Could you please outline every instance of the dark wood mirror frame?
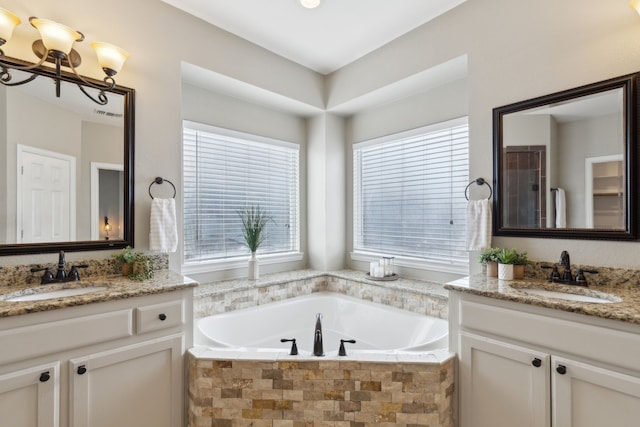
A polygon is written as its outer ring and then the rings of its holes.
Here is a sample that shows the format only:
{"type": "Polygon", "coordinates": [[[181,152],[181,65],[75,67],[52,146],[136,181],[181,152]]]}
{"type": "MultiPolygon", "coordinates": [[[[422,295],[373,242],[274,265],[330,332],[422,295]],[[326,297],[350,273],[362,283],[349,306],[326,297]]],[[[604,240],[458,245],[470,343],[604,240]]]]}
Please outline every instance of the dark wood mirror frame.
{"type": "MultiPolygon", "coordinates": [[[[124,133],[123,137],[124,153],[124,161],[123,216],[124,222],[122,239],[114,240],[100,240],[15,244],[0,244],[0,256],[16,255],[40,253],[53,253],[62,250],[66,252],[81,251],[106,250],[123,248],[127,246],[134,246],[134,180],[135,98],[135,89],[117,85],[112,89],[104,91],[124,96],[124,133]]],[[[43,66],[28,71],[34,74],[45,77],[55,77],[55,70],[43,66]]],[[[77,85],[84,84],[72,73],[62,71],[61,80],[77,85]]],[[[24,61],[6,58],[5,62],[20,66],[33,65],[24,61]]],[[[105,84],[101,81],[82,76],[88,81],[100,86],[105,84]]]]}
{"type": "Polygon", "coordinates": [[[619,240],[637,240],[637,227],[639,175],[637,170],[640,165],[638,158],[639,89],[638,85],[640,74],[635,73],[600,82],[495,108],[493,114],[494,191],[493,216],[493,236],[503,236],[543,238],[619,240]],[[626,196],[625,229],[583,228],[511,228],[504,226],[502,198],[503,186],[503,120],[505,115],[550,104],[560,103],[613,89],[622,89],[624,106],[623,116],[624,120],[623,126],[624,144],[623,149],[625,162],[624,166],[625,178],[624,187],[626,196]]]}

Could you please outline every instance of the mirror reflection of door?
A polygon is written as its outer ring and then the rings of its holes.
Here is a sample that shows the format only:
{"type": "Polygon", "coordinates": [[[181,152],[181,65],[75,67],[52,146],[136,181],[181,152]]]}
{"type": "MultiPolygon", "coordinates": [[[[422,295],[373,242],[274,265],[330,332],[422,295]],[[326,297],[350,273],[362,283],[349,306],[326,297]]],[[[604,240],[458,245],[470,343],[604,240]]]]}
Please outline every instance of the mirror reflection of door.
{"type": "Polygon", "coordinates": [[[75,157],[18,144],[17,149],[17,181],[18,185],[17,202],[18,210],[17,214],[16,241],[20,243],[34,243],[68,241],[75,239],[75,212],[76,196],[75,191],[76,161],[75,157]]]}
{"type": "Polygon", "coordinates": [[[611,229],[625,229],[625,217],[624,168],[622,155],[611,155],[607,156],[592,157],[585,159],[585,179],[586,193],[591,196],[586,198],[586,218],[588,227],[611,229]]]}
{"type": "Polygon", "coordinates": [[[124,179],[124,168],[122,164],[114,164],[95,162],[91,162],[91,240],[119,240],[123,238],[124,199],[123,191],[124,179]],[[109,228],[106,227],[108,221],[109,228]]]}
{"type": "Polygon", "coordinates": [[[544,194],[546,187],[546,146],[510,146],[505,148],[504,155],[504,166],[505,196],[503,200],[504,218],[504,226],[509,227],[515,227],[542,228],[546,222],[546,198],[544,194]]]}

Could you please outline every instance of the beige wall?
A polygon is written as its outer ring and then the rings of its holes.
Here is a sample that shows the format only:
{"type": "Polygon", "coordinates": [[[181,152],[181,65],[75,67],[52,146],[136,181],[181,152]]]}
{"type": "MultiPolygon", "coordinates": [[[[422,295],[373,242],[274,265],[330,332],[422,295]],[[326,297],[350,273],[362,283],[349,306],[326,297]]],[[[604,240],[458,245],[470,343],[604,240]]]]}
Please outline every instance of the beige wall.
{"type": "MultiPolygon", "coordinates": [[[[498,106],[636,71],[640,68],[640,17],[623,2],[604,0],[540,0],[532,4],[509,0],[470,0],[448,13],[358,60],[326,78],[172,8],[157,0],[114,0],[107,8],[95,0],[81,2],[38,0],[25,1],[7,0],[2,5],[25,19],[33,15],[59,20],[84,32],[87,40],[104,39],[127,48],[132,55],[118,79],[119,83],[136,89],[136,173],[135,177],[136,247],[148,247],[148,215],[150,203],[146,190],[154,176],[163,175],[181,187],[180,137],[181,105],[181,62],[185,61],[215,72],[251,87],[316,108],[333,108],[416,75],[451,59],[466,55],[468,62],[466,92],[470,129],[471,177],[492,177],[492,109],[498,106]]],[[[551,261],[564,249],[569,250],[575,263],[618,266],[637,266],[636,255],[640,243],[626,243],[572,240],[498,238],[493,243],[502,246],[514,246],[528,251],[532,258],[551,261]]],[[[16,34],[29,40],[22,43],[13,40],[3,48],[8,55],[31,58],[29,50],[35,31],[24,23],[16,34]]],[[[328,222],[334,217],[318,218],[310,211],[309,219],[320,224],[318,228],[309,228],[308,241],[320,238],[330,230],[328,222]]],[[[342,186],[333,179],[334,199],[328,207],[346,207],[347,179],[344,175],[342,186]]],[[[87,41],[77,48],[84,58],[83,73],[99,77],[87,41]]],[[[328,248],[333,252],[335,241],[344,242],[338,250],[345,258],[348,251],[346,227],[338,227],[328,248]]],[[[329,145],[321,137],[314,142],[333,150],[336,131],[342,126],[333,119],[326,121],[326,136],[334,138],[329,145]]],[[[321,195],[307,192],[308,206],[324,203],[321,195]]],[[[2,257],[3,264],[32,260],[39,257],[2,257]]],[[[322,179],[326,169],[318,168],[319,172],[306,174],[308,181],[322,179]]],[[[395,117],[382,117],[383,127],[394,128],[395,117]]],[[[326,251],[320,251],[317,260],[321,266],[330,259],[326,251]]],[[[313,151],[314,138],[308,137],[308,151],[313,151]]],[[[173,256],[171,266],[176,269],[179,260],[173,256]]],[[[345,225],[350,220],[344,215],[341,221],[345,225]]],[[[341,153],[337,159],[349,163],[341,153]]],[[[351,142],[342,137],[345,148],[351,142]]],[[[91,255],[108,256],[107,251],[91,255]]],[[[39,258],[51,260],[51,254],[39,258]]],[[[473,270],[480,268],[472,261],[473,270]]]]}

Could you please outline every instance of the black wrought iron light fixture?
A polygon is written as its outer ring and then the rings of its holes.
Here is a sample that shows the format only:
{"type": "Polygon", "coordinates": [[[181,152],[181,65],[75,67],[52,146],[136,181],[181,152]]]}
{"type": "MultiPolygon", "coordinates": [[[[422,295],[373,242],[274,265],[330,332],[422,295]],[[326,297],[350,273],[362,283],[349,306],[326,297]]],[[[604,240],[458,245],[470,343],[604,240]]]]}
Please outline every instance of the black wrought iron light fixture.
{"type": "MultiPolygon", "coordinates": [[[[0,48],[0,82],[6,86],[16,86],[25,84],[34,80],[39,74],[33,74],[23,80],[15,82],[11,73],[12,70],[26,71],[32,70],[47,62],[55,64],[55,75],[51,76],[56,84],[56,96],[60,97],[61,70],[63,66],[69,68],[77,78],[87,86],[99,90],[96,98],[86,90],[85,86],[78,84],[79,89],[89,98],[97,104],[104,105],[109,103],[105,91],[112,89],[116,86],[114,77],[121,69],[130,54],[116,46],[102,42],[94,42],[90,44],[95,51],[99,62],[105,74],[103,83],[89,81],[78,73],[76,69],[81,63],[81,56],[73,47],[74,43],[84,41],[84,35],[80,32],[54,21],[33,17],[29,17],[29,23],[40,32],[40,39],[33,42],[32,47],[33,52],[41,60],[35,64],[25,63],[24,65],[8,59],[0,48]]],[[[0,7],[0,47],[8,42],[12,36],[15,27],[22,22],[15,14],[0,7]]]]}

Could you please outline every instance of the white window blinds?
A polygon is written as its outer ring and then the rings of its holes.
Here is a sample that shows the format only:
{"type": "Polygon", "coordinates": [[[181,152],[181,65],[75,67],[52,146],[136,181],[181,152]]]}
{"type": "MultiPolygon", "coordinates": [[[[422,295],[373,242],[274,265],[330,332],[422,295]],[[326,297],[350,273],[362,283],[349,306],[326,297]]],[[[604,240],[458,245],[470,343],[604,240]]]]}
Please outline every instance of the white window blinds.
{"type": "Polygon", "coordinates": [[[468,128],[467,119],[453,121],[375,140],[354,144],[354,252],[384,254],[420,260],[426,268],[444,271],[468,271],[468,254],[465,247],[466,229],[466,202],[464,191],[468,181],[468,128]]]}
{"type": "Polygon", "coordinates": [[[284,253],[299,250],[299,204],[298,200],[299,150],[297,145],[185,121],[183,128],[184,220],[184,263],[223,259],[249,254],[248,249],[243,239],[241,219],[238,212],[246,207],[258,206],[271,217],[266,227],[266,239],[258,250],[262,254],[284,253]]]}

